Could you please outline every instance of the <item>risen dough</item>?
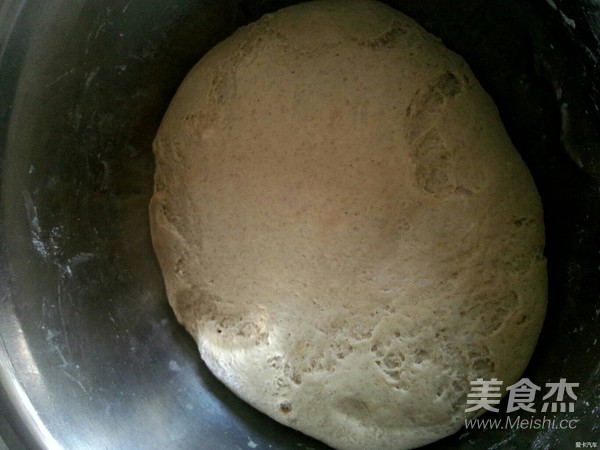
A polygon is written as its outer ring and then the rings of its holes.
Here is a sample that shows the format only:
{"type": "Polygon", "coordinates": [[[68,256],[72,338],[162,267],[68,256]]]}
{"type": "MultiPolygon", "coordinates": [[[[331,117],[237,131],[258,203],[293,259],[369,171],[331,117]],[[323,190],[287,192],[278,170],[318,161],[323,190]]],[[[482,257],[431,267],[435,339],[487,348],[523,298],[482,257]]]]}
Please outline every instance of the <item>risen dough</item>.
{"type": "Polygon", "coordinates": [[[407,17],[377,2],[358,0],[303,3],[269,15],[239,30],[204,56],[183,82],[166,114],[155,141],[156,175],[151,210],[153,242],[164,275],[168,298],[178,318],[197,341],[202,358],[217,377],[242,398],[275,419],[337,447],[347,449],[395,449],[419,446],[453,433],[463,425],[470,379],[497,377],[507,385],[518,380],[533,351],[545,313],[546,287],[542,209],[532,178],[505,133],[494,104],[463,61],[407,17]]]}

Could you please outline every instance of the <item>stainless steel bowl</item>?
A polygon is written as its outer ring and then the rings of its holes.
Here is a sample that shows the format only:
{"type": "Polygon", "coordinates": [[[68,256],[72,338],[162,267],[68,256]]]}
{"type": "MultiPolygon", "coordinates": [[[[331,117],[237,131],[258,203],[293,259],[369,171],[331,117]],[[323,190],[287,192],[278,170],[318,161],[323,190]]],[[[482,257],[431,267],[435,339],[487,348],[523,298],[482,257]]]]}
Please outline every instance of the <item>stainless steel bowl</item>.
{"type": "MultiPolygon", "coordinates": [[[[167,304],[160,273],[150,244],[147,211],[153,180],[151,142],[162,115],[184,75],[204,52],[239,26],[292,2],[263,0],[148,1],[124,0],[5,0],[0,3],[0,377],[0,406],[25,446],[33,448],[97,449],[161,448],[202,449],[318,449],[326,446],[280,425],[246,405],[220,384],[200,361],[194,343],[175,320],[167,304]]],[[[599,71],[600,7],[596,1],[488,0],[397,0],[389,3],[414,17],[465,58],[497,102],[509,133],[533,174],[543,198],[546,214],[550,291],[548,316],[537,351],[526,375],[539,384],[563,378],[580,383],[575,413],[556,414],[581,419],[575,430],[467,430],[435,444],[430,448],[573,448],[576,443],[600,440],[599,328],[600,304],[600,78],[599,71]]]]}

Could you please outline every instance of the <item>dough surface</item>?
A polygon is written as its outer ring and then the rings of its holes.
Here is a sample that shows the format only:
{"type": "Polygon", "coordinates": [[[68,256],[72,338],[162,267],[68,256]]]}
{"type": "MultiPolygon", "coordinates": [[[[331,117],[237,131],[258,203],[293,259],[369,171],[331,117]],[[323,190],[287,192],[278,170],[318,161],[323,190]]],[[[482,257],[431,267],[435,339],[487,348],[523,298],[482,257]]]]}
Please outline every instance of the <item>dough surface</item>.
{"type": "Polygon", "coordinates": [[[464,423],[469,380],[497,378],[507,386],[519,379],[533,351],[545,314],[547,290],[542,206],[530,174],[508,138],[492,100],[480,86],[464,61],[406,16],[378,2],[358,0],[322,0],[289,7],[242,28],[207,53],[188,75],[171,102],[154,142],[156,161],[155,190],[150,207],[153,243],[164,277],[168,297],[177,317],[197,341],[202,358],[214,374],[235,393],[276,420],[341,449],[396,449],[418,447],[456,432],[464,423]]]}

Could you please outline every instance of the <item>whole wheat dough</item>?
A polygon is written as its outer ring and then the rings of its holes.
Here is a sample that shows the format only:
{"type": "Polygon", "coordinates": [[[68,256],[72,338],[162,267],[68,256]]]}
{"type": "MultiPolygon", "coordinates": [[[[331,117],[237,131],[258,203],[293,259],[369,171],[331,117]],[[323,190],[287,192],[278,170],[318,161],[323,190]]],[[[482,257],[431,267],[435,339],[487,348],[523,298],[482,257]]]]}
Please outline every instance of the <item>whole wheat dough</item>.
{"type": "Polygon", "coordinates": [[[546,271],[543,253],[544,233],[540,200],[531,177],[504,130],[494,105],[463,61],[405,15],[373,1],[324,0],[289,7],[242,28],[206,54],[187,76],[170,105],[154,143],[156,158],[155,190],[150,209],[153,242],[164,276],[168,297],[177,317],[197,341],[202,358],[217,377],[243,399],[275,419],[340,449],[400,449],[424,445],[457,431],[464,423],[469,380],[497,378],[507,386],[519,379],[533,351],[543,320],[546,301],[546,271]]]}

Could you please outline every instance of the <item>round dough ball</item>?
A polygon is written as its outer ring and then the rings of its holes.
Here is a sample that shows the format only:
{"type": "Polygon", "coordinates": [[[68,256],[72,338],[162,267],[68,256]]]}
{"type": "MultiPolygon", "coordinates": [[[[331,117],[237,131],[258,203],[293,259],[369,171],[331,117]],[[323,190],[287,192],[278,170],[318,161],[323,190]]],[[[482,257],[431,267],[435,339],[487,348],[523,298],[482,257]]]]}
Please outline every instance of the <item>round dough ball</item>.
{"type": "Polygon", "coordinates": [[[163,273],[169,300],[179,320],[197,340],[201,356],[213,373],[240,397],[278,421],[341,449],[395,449],[421,446],[457,431],[464,423],[470,380],[497,377],[507,386],[518,380],[532,353],[544,318],[547,288],[541,203],[531,176],[505,132],[496,109],[463,60],[403,14],[374,1],[324,0],[296,5],[268,15],[243,28],[208,52],[187,76],[170,105],[154,143],[156,158],[155,190],[150,210],[153,242],[163,273]]]}

